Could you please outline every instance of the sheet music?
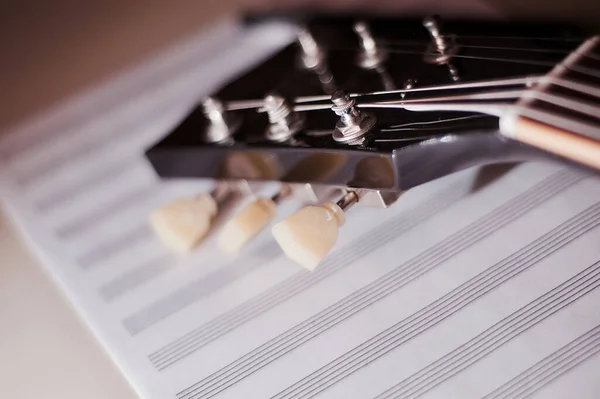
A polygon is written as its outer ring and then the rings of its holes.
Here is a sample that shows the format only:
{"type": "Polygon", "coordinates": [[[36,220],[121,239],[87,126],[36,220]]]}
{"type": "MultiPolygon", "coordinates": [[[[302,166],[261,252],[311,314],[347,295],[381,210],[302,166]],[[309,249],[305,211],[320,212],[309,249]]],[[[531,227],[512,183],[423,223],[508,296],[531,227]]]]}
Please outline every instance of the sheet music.
{"type": "MultiPolygon", "coordinates": [[[[600,357],[600,182],[593,177],[552,164],[526,164],[513,167],[463,171],[407,192],[393,207],[383,210],[355,207],[350,211],[336,248],[314,272],[305,271],[285,258],[266,230],[236,258],[216,251],[213,237],[188,256],[171,254],[157,241],[147,223],[147,213],[170,199],[210,189],[210,182],[188,181],[160,182],[141,154],[188,110],[194,100],[248,63],[255,62],[291,37],[291,32],[279,24],[239,31],[229,26],[218,27],[215,41],[201,49],[190,43],[164,58],[174,60],[140,78],[129,77],[67,105],[51,119],[42,119],[1,140],[3,204],[46,269],[62,289],[142,398],[152,399],[249,398],[525,398],[598,398],[600,357]],[[229,46],[219,53],[219,40],[226,40],[229,46]],[[115,94],[130,101],[114,103],[115,94]],[[213,67],[228,64],[228,70],[213,67]]],[[[294,211],[300,204],[292,201],[279,208],[280,217],[294,211]]]]}

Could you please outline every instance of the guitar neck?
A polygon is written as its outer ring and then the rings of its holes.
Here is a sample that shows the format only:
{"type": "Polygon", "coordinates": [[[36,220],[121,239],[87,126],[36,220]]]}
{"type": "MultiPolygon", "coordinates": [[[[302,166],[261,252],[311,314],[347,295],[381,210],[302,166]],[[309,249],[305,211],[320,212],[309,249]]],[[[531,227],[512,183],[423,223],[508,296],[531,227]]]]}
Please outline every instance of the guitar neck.
{"type": "Polygon", "coordinates": [[[587,40],[575,51],[559,64],[533,88],[527,91],[511,112],[501,118],[501,129],[504,134],[514,139],[573,161],[600,170],[600,51],[600,35],[587,40]]]}

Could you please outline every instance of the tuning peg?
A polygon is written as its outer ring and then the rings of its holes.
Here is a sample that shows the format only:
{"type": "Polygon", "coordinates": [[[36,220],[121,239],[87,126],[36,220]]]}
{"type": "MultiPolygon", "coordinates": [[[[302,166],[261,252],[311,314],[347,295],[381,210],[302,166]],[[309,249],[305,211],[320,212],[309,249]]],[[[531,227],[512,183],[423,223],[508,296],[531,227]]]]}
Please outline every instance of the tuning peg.
{"type": "Polygon", "coordinates": [[[323,65],[325,57],[323,51],[311,33],[308,29],[302,29],[298,35],[298,42],[300,46],[302,66],[308,69],[318,69],[323,65]]]}
{"type": "Polygon", "coordinates": [[[227,222],[221,230],[218,241],[220,249],[226,252],[232,253],[236,253],[246,244],[269,224],[276,214],[276,209],[281,200],[287,197],[291,194],[291,188],[287,185],[283,185],[280,191],[271,198],[261,197],[249,204],[241,211],[227,222]]]}
{"type": "Polygon", "coordinates": [[[226,112],[222,103],[217,98],[209,97],[202,102],[202,111],[207,119],[208,123],[205,129],[203,137],[204,141],[208,143],[223,143],[231,141],[233,133],[239,128],[241,121],[238,117],[230,112],[226,112]]]}
{"type": "Polygon", "coordinates": [[[150,219],[151,224],[157,234],[163,243],[171,249],[182,252],[188,251],[198,245],[207,234],[210,229],[211,224],[214,217],[217,213],[218,205],[214,198],[210,195],[201,195],[196,197],[179,199],[175,200],[156,210],[151,214],[150,219]]]}
{"type": "Polygon", "coordinates": [[[284,252],[289,258],[310,270],[315,268],[337,242],[339,228],[345,223],[345,211],[358,201],[358,195],[354,192],[350,191],[336,203],[326,202],[320,206],[308,206],[303,208],[277,224],[272,229],[273,236],[284,252]]]}
{"type": "Polygon", "coordinates": [[[424,58],[426,62],[441,65],[446,65],[453,81],[460,81],[460,76],[458,71],[451,61],[453,57],[458,51],[458,47],[454,40],[454,36],[445,34],[441,31],[441,22],[439,16],[431,16],[424,19],[423,25],[428,31],[431,37],[432,42],[428,49],[424,58]]]}
{"type": "Polygon", "coordinates": [[[207,235],[211,228],[214,219],[220,207],[234,192],[231,187],[224,185],[219,185],[209,194],[198,195],[194,197],[177,199],[154,211],[150,216],[150,223],[157,235],[168,248],[180,252],[189,251],[198,245],[207,235]]]}
{"type": "Polygon", "coordinates": [[[387,54],[379,49],[368,25],[364,21],[360,21],[354,24],[353,28],[359,39],[358,65],[362,68],[367,69],[374,69],[380,66],[384,62],[387,57],[387,54]]]}
{"type": "Polygon", "coordinates": [[[276,94],[270,94],[265,97],[264,103],[264,107],[269,119],[269,125],[266,134],[266,138],[271,141],[278,142],[284,142],[292,138],[296,133],[302,129],[303,125],[303,119],[302,114],[295,112],[287,100],[276,94]]]}
{"type": "Polygon", "coordinates": [[[218,243],[221,250],[231,253],[236,253],[249,241],[268,225],[274,217],[276,213],[276,203],[269,198],[260,198],[249,204],[240,212],[226,223],[219,235],[219,239],[218,243]]]}
{"type": "Polygon", "coordinates": [[[332,109],[336,115],[340,117],[336,124],[335,129],[332,135],[333,139],[338,142],[349,145],[361,145],[365,143],[368,134],[375,125],[376,121],[374,114],[367,112],[361,111],[356,104],[356,100],[350,96],[346,91],[335,91],[331,98],[333,104],[332,109]]]}

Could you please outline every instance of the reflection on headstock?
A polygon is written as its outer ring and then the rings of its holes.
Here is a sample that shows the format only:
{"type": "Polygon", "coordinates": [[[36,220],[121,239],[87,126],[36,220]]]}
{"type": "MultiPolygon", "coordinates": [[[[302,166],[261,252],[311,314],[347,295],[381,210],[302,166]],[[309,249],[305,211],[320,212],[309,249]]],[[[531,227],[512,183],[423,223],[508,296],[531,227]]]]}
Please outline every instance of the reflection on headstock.
{"type": "Polygon", "coordinates": [[[220,160],[219,164],[218,175],[214,177],[219,180],[257,180],[261,181],[274,180],[279,176],[281,167],[276,157],[269,153],[251,150],[246,151],[233,151],[228,153],[220,160]]]}
{"type": "MultiPolygon", "coordinates": [[[[209,231],[211,222],[226,200],[246,195],[254,186],[246,183],[278,182],[280,188],[270,197],[259,197],[223,226],[219,240],[224,249],[234,253],[268,225],[276,215],[277,205],[287,198],[300,196],[307,202],[333,201],[320,206],[312,205],[275,226],[274,234],[288,255],[309,268],[313,268],[334,244],[338,228],[343,224],[345,211],[355,204],[385,207],[394,202],[403,191],[463,168],[497,161],[528,159],[536,155],[529,149],[499,137],[497,118],[461,112],[413,112],[402,109],[367,108],[369,99],[376,97],[378,101],[418,101],[428,95],[413,89],[453,83],[527,76],[546,73],[565,54],[542,49],[555,49],[556,43],[530,37],[557,36],[565,30],[554,25],[451,21],[443,25],[437,17],[421,20],[384,18],[365,20],[323,17],[304,21],[299,26],[298,41],[225,86],[201,104],[163,140],[148,150],[146,155],[161,178],[195,178],[212,179],[216,182],[214,192],[154,217],[155,227],[170,230],[168,241],[193,229],[179,221],[170,225],[167,221],[193,209],[198,214],[203,207],[202,229],[195,228],[195,239],[188,239],[182,247],[191,248],[209,231]],[[511,62],[523,58],[527,47],[534,47],[540,51],[527,53],[529,62],[511,62]]],[[[560,42],[561,50],[570,51],[577,42],[560,42]]]]}

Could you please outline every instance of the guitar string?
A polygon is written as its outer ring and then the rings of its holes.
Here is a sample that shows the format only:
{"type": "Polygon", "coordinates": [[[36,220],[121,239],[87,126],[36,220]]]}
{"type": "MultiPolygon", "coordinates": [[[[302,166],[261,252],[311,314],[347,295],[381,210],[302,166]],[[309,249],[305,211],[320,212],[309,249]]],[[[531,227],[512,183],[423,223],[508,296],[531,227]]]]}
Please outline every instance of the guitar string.
{"type": "MultiPolygon", "coordinates": [[[[459,54],[456,54],[451,56],[453,58],[457,58],[478,60],[485,61],[503,62],[545,67],[552,67],[557,64],[554,62],[533,60],[514,58],[490,57],[475,56],[471,56],[459,54]]],[[[394,49],[383,47],[379,49],[391,53],[399,54],[418,55],[430,55],[435,56],[440,54],[433,52],[423,52],[407,50],[394,49]]]]}
{"type": "Polygon", "coordinates": [[[381,129],[383,131],[395,131],[396,129],[400,129],[409,128],[413,126],[432,125],[447,122],[463,121],[463,120],[479,118],[483,117],[485,115],[470,115],[472,116],[467,116],[452,118],[437,120],[433,121],[415,122],[401,124],[395,125],[391,125],[387,128],[381,129]]]}
{"type": "MultiPolygon", "coordinates": [[[[382,102],[362,103],[358,106],[362,108],[404,108],[407,106],[415,104],[426,105],[429,103],[450,102],[460,102],[477,100],[479,101],[504,99],[503,100],[517,99],[526,91],[522,90],[501,90],[487,93],[464,94],[433,97],[421,99],[392,101],[382,102]]],[[[321,110],[331,109],[331,104],[326,103],[322,104],[300,104],[293,107],[294,111],[301,112],[321,110]]]]}
{"type": "MultiPolygon", "coordinates": [[[[428,92],[476,88],[489,88],[506,86],[529,85],[536,83],[544,82],[580,92],[596,97],[600,97],[600,87],[588,84],[584,84],[577,80],[573,79],[567,79],[539,76],[528,76],[530,77],[473,82],[427,87],[401,90],[383,91],[364,93],[353,93],[349,95],[354,98],[359,98],[372,96],[409,93],[416,92],[428,92]]],[[[306,104],[304,103],[330,100],[330,97],[326,95],[297,97],[293,103],[295,103],[294,110],[299,111],[311,111],[329,109],[332,104],[306,104]]],[[[261,109],[264,103],[263,100],[243,100],[230,103],[232,107],[227,107],[227,109],[242,109],[259,108],[259,112],[265,112],[261,109]]],[[[422,99],[417,101],[426,101],[430,99],[422,99]]],[[[484,97],[479,99],[487,99],[484,97]]],[[[414,102],[417,100],[410,100],[414,102]]]]}
{"type": "MultiPolygon", "coordinates": [[[[439,106],[434,102],[447,101],[461,101],[467,99],[471,100],[476,99],[480,100],[503,99],[519,98],[524,91],[503,91],[505,92],[487,93],[463,96],[451,96],[408,101],[381,103],[361,104],[362,107],[408,108],[405,105],[417,102],[422,102],[421,110],[427,110],[428,105],[432,107],[439,106]]],[[[330,109],[330,104],[297,105],[302,102],[318,101],[328,99],[328,96],[314,96],[295,99],[296,104],[293,110],[300,111],[309,111],[326,109],[330,109]]],[[[516,59],[508,59],[502,58],[455,55],[452,57],[519,63],[526,63],[551,67],[554,63],[539,61],[516,59]]],[[[597,70],[589,68],[575,67],[571,67],[572,70],[592,76],[600,76],[597,70]]],[[[237,107],[257,108],[262,106],[262,101],[251,100],[244,103],[238,102],[237,107]]],[[[394,50],[387,48],[382,48],[381,50],[395,53],[414,54],[421,55],[432,54],[405,50],[394,50]]],[[[503,85],[502,81],[499,82],[481,82],[479,87],[492,87],[492,85],[503,85]]],[[[545,98],[547,102],[564,107],[567,103],[561,98],[558,104],[554,99],[545,98]]],[[[564,88],[570,85],[572,90],[577,83],[566,81],[563,79],[558,79],[558,84],[563,83],[564,88]]],[[[410,90],[387,91],[385,94],[404,93],[410,92],[410,90]]],[[[459,89],[461,85],[448,85],[445,89],[459,89]]],[[[353,97],[362,97],[370,94],[354,94],[353,97]]],[[[432,88],[420,88],[420,91],[435,90],[432,88]]],[[[229,104],[229,108],[235,108],[236,105],[229,104]]],[[[514,83],[509,80],[503,80],[509,84],[514,83]]],[[[597,88],[592,87],[592,92],[598,91],[597,88]]],[[[493,114],[498,115],[498,111],[494,110],[493,114]]],[[[518,81],[517,83],[523,84],[525,81],[518,81]]],[[[443,90],[444,88],[437,87],[437,90],[443,90]]]]}
{"type": "MultiPolygon", "coordinates": [[[[600,128],[596,125],[590,124],[582,121],[578,118],[572,117],[558,116],[553,113],[517,104],[509,104],[497,102],[485,105],[458,103],[432,103],[422,104],[421,109],[417,109],[413,106],[399,103],[383,105],[384,108],[409,109],[415,111],[443,111],[441,110],[455,111],[476,112],[501,117],[511,110],[516,112],[516,114],[554,125],[554,126],[585,135],[594,137],[600,133],[600,128]]],[[[542,101],[568,109],[575,109],[569,103],[559,97],[555,98],[544,96],[542,101]]],[[[367,104],[364,108],[380,108],[382,105],[372,104],[367,104]]]]}
{"type": "MultiPolygon", "coordinates": [[[[497,39],[520,40],[532,40],[555,41],[574,42],[586,40],[586,38],[572,37],[574,38],[556,37],[538,37],[516,36],[503,36],[469,35],[454,35],[458,38],[481,39],[497,39]]],[[[450,38],[451,35],[442,35],[446,38],[450,38]]]]}
{"type": "MultiPolygon", "coordinates": [[[[475,119],[480,119],[489,118],[489,115],[478,114],[461,117],[441,119],[436,121],[416,122],[408,123],[400,125],[391,125],[387,128],[382,128],[378,131],[381,133],[388,133],[409,132],[414,131],[419,132],[428,131],[426,132],[437,131],[447,129],[447,123],[453,123],[453,129],[460,129],[470,127],[463,122],[471,121],[475,119]],[[457,122],[461,122],[458,124],[454,124],[457,122]]],[[[426,135],[395,137],[378,137],[374,138],[375,142],[383,143],[390,142],[402,142],[415,140],[417,138],[420,140],[427,140],[439,137],[439,134],[434,133],[430,133],[426,135]]],[[[331,134],[330,130],[327,134],[331,134]]]]}
{"type": "MultiPolygon", "coordinates": [[[[589,37],[575,37],[571,38],[555,37],[538,37],[516,36],[486,36],[450,34],[441,34],[440,36],[446,39],[452,40],[461,39],[481,39],[488,40],[492,39],[511,40],[548,41],[570,43],[584,42],[589,37]]],[[[396,42],[411,44],[424,44],[430,43],[430,41],[424,40],[396,40],[396,42]]],[[[374,38],[376,42],[388,39],[374,38]]]]}
{"type": "MultiPolygon", "coordinates": [[[[463,48],[488,49],[493,50],[523,51],[544,53],[555,54],[568,54],[573,50],[563,49],[548,49],[542,48],[520,47],[489,46],[477,45],[471,45],[460,43],[456,47],[463,48]]],[[[419,46],[428,45],[432,42],[422,41],[404,41],[384,40],[375,38],[375,40],[378,45],[381,44],[388,46],[395,46],[399,45],[408,46],[419,46]]]]}
{"type": "MultiPolygon", "coordinates": [[[[530,76],[511,78],[505,78],[464,83],[455,83],[442,85],[393,90],[378,91],[362,93],[353,93],[349,95],[352,97],[358,97],[384,95],[397,94],[403,94],[421,92],[462,89],[483,88],[489,88],[505,86],[531,85],[538,82],[544,76],[540,75],[530,75],[530,76]]],[[[295,103],[300,103],[320,101],[330,100],[331,96],[325,95],[318,95],[316,96],[305,96],[296,98],[295,103]]]]}
{"type": "MultiPolygon", "coordinates": [[[[488,85],[488,87],[504,85],[521,84],[532,84],[543,76],[531,76],[522,78],[506,79],[469,83],[461,85],[447,85],[435,87],[419,88],[400,90],[369,92],[371,93],[353,93],[349,95],[352,97],[358,97],[370,95],[410,93],[415,92],[434,90],[459,89],[475,87],[482,87],[488,85]]],[[[521,63],[547,67],[551,67],[557,64],[549,62],[520,59],[514,59],[458,55],[454,55],[455,58],[460,58],[491,61],[521,63]]],[[[237,110],[259,108],[263,106],[263,100],[243,100],[239,101],[231,101],[225,105],[226,110],[237,110]]],[[[323,95],[297,97],[293,102],[297,103],[329,100],[331,96],[323,95]]],[[[591,76],[600,77],[600,73],[595,69],[577,66],[569,68],[574,71],[591,76]]],[[[393,50],[386,48],[381,48],[381,50],[395,53],[417,55],[435,55],[435,53],[424,53],[415,51],[403,50],[393,50]]]]}
{"type": "Polygon", "coordinates": [[[521,97],[526,92],[523,90],[501,90],[499,91],[469,94],[460,94],[456,95],[432,97],[421,99],[415,99],[377,102],[376,104],[384,105],[387,104],[409,104],[433,102],[450,101],[480,100],[512,99],[521,97]]]}
{"type": "MultiPolygon", "coordinates": [[[[597,126],[577,121],[573,117],[561,118],[557,121],[554,116],[542,111],[538,111],[522,106],[499,101],[489,102],[485,104],[463,102],[475,98],[480,99],[484,97],[495,100],[504,100],[512,98],[518,93],[514,91],[501,92],[485,93],[476,97],[471,95],[446,96],[424,101],[418,100],[411,100],[405,101],[361,104],[361,108],[381,108],[402,109],[416,111],[453,111],[476,112],[501,117],[510,109],[514,110],[522,115],[540,119],[540,114],[556,126],[564,125],[571,130],[590,135],[597,134],[600,130],[597,126]]],[[[571,100],[543,93],[529,92],[528,96],[559,107],[597,117],[595,107],[588,103],[571,100]]]]}
{"type": "MultiPolygon", "coordinates": [[[[382,106],[384,107],[397,105],[401,107],[411,106],[411,104],[420,104],[425,105],[433,103],[473,100],[495,100],[527,97],[534,100],[539,100],[546,103],[593,117],[598,118],[598,108],[594,103],[564,95],[560,96],[544,92],[536,91],[532,90],[528,91],[505,90],[503,91],[449,96],[433,97],[424,99],[392,101],[360,105],[370,107],[382,106]]],[[[600,98],[600,93],[596,87],[595,92],[587,90],[587,94],[600,98]]]]}
{"type": "MultiPolygon", "coordinates": [[[[473,82],[423,87],[408,89],[381,91],[363,93],[351,93],[350,96],[356,98],[371,96],[412,93],[421,92],[450,90],[480,88],[490,88],[507,86],[530,85],[539,81],[543,76],[525,76],[527,77],[477,81],[473,82]]],[[[226,110],[237,110],[257,108],[262,108],[264,104],[264,100],[258,100],[240,100],[227,102],[225,105],[226,110]]],[[[295,98],[293,103],[298,104],[322,101],[329,101],[332,96],[326,95],[317,95],[315,96],[304,96],[295,98]]]]}

